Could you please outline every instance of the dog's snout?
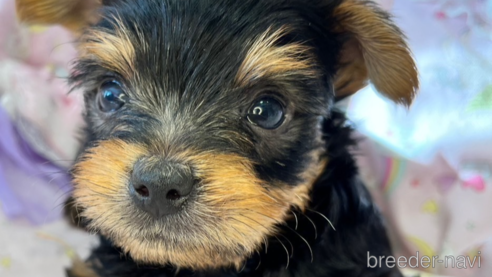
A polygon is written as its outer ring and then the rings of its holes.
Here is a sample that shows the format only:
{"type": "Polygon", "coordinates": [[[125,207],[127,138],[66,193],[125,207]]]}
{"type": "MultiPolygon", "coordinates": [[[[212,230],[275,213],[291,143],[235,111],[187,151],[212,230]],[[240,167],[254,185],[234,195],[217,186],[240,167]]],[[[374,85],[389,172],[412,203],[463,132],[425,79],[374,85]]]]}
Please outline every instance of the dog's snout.
{"type": "Polygon", "coordinates": [[[159,159],[155,162],[156,157],[145,159],[140,159],[134,166],[130,182],[130,189],[133,199],[138,206],[156,218],[158,218],[178,212],[183,206],[195,187],[195,180],[192,169],[187,165],[163,159],[159,159]]]}

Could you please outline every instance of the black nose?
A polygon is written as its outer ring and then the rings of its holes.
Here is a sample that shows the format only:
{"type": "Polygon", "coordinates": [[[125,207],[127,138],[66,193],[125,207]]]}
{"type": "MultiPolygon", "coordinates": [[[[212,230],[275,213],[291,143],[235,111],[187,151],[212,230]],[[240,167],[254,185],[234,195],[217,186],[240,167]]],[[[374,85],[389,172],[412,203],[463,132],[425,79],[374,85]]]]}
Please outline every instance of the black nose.
{"type": "Polygon", "coordinates": [[[175,213],[179,211],[185,203],[194,188],[195,180],[192,170],[189,166],[182,164],[152,157],[140,159],[134,166],[130,182],[130,190],[136,204],[145,211],[157,218],[175,213]]]}

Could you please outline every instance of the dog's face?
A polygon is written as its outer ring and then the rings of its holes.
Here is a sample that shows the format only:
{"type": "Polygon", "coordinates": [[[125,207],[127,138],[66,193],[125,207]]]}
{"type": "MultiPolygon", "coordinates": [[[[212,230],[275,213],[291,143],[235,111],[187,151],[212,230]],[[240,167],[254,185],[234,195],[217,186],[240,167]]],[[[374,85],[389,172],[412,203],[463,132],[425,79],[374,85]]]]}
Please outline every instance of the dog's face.
{"type": "Polygon", "coordinates": [[[93,227],[109,237],[136,260],[198,269],[237,265],[260,248],[267,238],[276,234],[276,228],[290,216],[291,209],[304,210],[309,204],[311,187],[329,160],[320,126],[328,118],[330,107],[335,98],[351,94],[363,86],[369,77],[380,91],[397,102],[409,104],[417,86],[414,64],[398,29],[390,23],[385,13],[366,1],[314,1],[308,4],[301,0],[269,1],[116,0],[82,5],[50,0],[42,7],[18,0],[19,15],[30,21],[44,22],[50,6],[55,4],[67,14],[90,14],[92,24],[84,20],[64,22],[62,11],[58,21],[75,30],[80,30],[79,57],[71,80],[85,89],[88,128],[86,146],[74,168],[74,197],[93,227]],[[30,9],[35,9],[37,16],[33,18],[30,9]]]}

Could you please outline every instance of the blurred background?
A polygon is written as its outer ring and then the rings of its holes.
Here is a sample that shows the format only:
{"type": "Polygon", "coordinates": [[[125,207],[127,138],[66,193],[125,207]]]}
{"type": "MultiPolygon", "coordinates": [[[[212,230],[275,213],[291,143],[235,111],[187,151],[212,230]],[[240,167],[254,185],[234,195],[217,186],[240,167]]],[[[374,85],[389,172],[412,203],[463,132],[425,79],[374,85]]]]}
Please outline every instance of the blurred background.
{"type": "MultiPolygon", "coordinates": [[[[420,71],[421,92],[409,111],[399,107],[378,96],[370,86],[340,104],[363,139],[357,151],[361,174],[387,218],[397,256],[448,256],[480,257],[480,267],[452,268],[439,265],[435,268],[408,270],[409,276],[459,276],[492,277],[492,0],[379,0],[380,4],[395,15],[395,20],[407,35],[420,71]]],[[[63,204],[71,189],[68,171],[77,151],[79,130],[83,125],[81,114],[83,110],[81,93],[77,91],[67,94],[66,78],[72,61],[76,55],[70,34],[61,27],[33,26],[27,27],[17,24],[13,0],[0,0],[0,277],[61,277],[75,255],[85,257],[96,243],[94,236],[71,228],[62,218],[63,204]]]]}

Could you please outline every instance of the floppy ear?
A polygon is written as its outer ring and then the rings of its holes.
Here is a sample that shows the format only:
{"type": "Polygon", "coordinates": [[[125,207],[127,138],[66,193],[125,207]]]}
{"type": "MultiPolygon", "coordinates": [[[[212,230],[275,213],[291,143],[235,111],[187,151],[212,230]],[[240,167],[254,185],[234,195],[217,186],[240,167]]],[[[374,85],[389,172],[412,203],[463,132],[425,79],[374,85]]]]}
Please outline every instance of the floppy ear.
{"type": "Polygon", "coordinates": [[[419,86],[417,70],[404,36],[398,27],[394,25],[388,14],[371,1],[361,0],[345,0],[335,8],[333,15],[335,27],[334,31],[342,40],[342,47],[339,57],[338,70],[334,82],[336,98],[343,98],[356,92],[366,86],[369,80],[378,91],[395,102],[409,106],[413,99],[419,86]]]}
{"type": "Polygon", "coordinates": [[[16,0],[16,4],[17,14],[21,22],[29,24],[35,24],[50,25],[59,24],[75,32],[78,32],[90,23],[94,23],[98,19],[96,11],[101,4],[101,0],[16,0]]]}

